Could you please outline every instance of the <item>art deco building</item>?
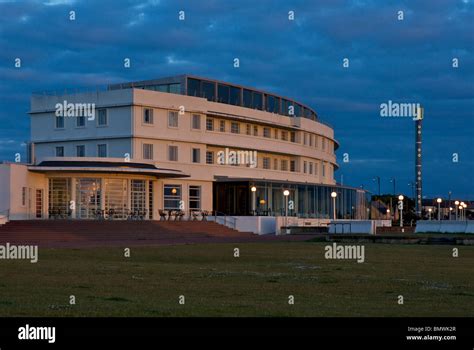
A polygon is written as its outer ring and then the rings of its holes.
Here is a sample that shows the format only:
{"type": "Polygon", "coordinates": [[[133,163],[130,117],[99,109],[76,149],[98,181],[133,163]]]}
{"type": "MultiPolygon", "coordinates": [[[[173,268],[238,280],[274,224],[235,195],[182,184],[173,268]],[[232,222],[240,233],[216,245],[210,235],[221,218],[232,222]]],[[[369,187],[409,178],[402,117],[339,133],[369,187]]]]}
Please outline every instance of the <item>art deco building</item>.
{"type": "Polygon", "coordinates": [[[1,211],[8,210],[11,219],[55,218],[94,219],[99,214],[125,220],[138,211],[147,219],[159,219],[160,210],[182,209],[186,213],[196,209],[221,212],[230,215],[283,215],[285,204],[284,190],[289,190],[289,215],[316,218],[327,218],[332,215],[330,192],[337,191],[337,215],[341,218],[361,219],[366,217],[366,199],[364,190],[336,185],[333,174],[337,167],[335,151],[338,147],[332,128],[320,120],[316,112],[305,104],[276,94],[220,81],[188,75],[111,85],[105,89],[94,91],[33,94],[30,108],[31,134],[27,163],[4,163],[0,165],[1,211]],[[59,105],[86,106],[94,106],[93,114],[57,113],[59,105]],[[240,155],[240,162],[233,165],[234,155],[240,155]]]}

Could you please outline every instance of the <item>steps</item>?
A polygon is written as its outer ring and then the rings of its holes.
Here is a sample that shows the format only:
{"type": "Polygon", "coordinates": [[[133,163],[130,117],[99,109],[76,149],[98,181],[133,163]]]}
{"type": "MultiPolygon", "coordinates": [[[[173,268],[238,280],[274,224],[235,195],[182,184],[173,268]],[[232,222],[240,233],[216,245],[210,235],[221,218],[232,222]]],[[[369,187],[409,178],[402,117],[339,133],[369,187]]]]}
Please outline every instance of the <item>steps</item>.
{"type": "Polygon", "coordinates": [[[240,232],[214,222],[190,221],[109,221],[81,220],[22,220],[20,221],[12,221],[0,227],[0,245],[6,242],[22,244],[34,244],[50,246],[104,245],[129,242],[140,242],[144,244],[153,244],[196,243],[210,241],[245,240],[254,238],[254,234],[240,232]]]}

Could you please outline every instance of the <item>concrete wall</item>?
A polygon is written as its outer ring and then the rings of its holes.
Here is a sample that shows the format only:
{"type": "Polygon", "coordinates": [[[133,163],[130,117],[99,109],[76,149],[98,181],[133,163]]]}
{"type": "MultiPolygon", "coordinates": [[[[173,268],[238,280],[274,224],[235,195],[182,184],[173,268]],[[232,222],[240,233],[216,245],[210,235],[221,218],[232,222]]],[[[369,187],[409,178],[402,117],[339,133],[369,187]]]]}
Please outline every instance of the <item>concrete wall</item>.
{"type": "Polygon", "coordinates": [[[441,221],[433,220],[421,220],[417,222],[415,233],[474,233],[474,220],[466,221],[442,220],[441,221]]]}
{"type": "Polygon", "coordinates": [[[329,234],[376,234],[376,223],[372,220],[331,220],[329,227],[329,234]]]}

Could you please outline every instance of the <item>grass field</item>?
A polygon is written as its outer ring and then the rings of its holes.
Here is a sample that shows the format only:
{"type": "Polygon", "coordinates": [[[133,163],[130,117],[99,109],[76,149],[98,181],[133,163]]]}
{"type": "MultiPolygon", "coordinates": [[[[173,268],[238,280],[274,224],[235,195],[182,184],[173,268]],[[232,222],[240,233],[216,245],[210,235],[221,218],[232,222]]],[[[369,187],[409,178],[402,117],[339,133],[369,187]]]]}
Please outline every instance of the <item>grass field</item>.
{"type": "Polygon", "coordinates": [[[39,262],[0,260],[0,316],[320,316],[474,316],[474,246],[460,246],[458,259],[452,257],[452,246],[365,244],[365,263],[345,260],[325,260],[324,255],[324,243],[273,243],[184,245],[132,248],[130,258],[125,258],[122,248],[69,249],[39,249],[39,262]],[[77,305],[69,305],[69,295],[75,295],[77,305]],[[234,258],[233,252],[234,247],[240,248],[240,258],[234,258]],[[295,305],[288,305],[288,295],[294,295],[295,305]],[[185,295],[185,306],[178,303],[179,295],[185,295]],[[399,295],[405,297],[403,306],[396,303],[399,295]]]}

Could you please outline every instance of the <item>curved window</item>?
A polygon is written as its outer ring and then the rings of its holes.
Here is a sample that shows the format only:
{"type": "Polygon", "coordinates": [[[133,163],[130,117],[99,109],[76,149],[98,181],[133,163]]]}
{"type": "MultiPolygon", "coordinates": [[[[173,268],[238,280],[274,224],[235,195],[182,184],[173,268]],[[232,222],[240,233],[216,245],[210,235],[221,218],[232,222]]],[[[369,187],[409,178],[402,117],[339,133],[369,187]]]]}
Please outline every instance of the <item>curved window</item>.
{"type": "Polygon", "coordinates": [[[230,100],[229,96],[230,92],[230,90],[229,86],[228,86],[220,84],[218,86],[218,102],[222,103],[229,104],[230,100]]]}
{"type": "Polygon", "coordinates": [[[254,91],[252,94],[252,108],[262,110],[263,108],[263,98],[262,93],[259,93],[254,91]]]}
{"type": "Polygon", "coordinates": [[[202,81],[202,97],[206,98],[209,101],[214,101],[216,100],[215,95],[215,83],[204,81],[202,81]]]}

